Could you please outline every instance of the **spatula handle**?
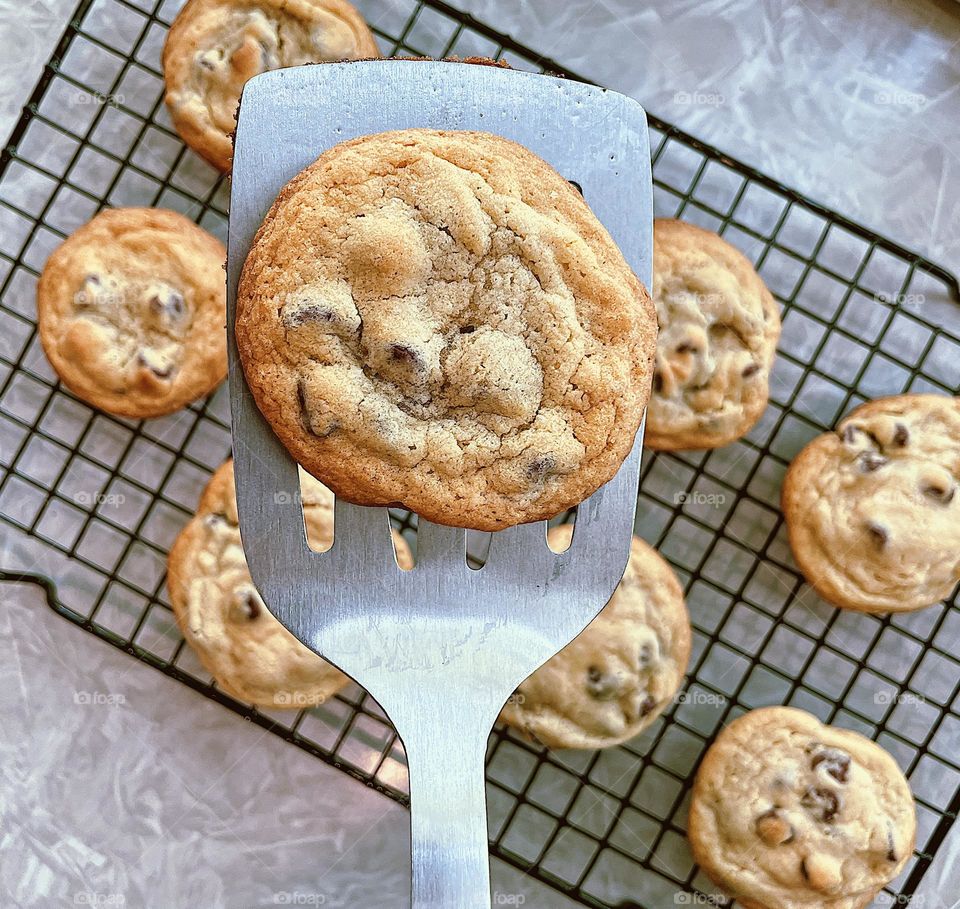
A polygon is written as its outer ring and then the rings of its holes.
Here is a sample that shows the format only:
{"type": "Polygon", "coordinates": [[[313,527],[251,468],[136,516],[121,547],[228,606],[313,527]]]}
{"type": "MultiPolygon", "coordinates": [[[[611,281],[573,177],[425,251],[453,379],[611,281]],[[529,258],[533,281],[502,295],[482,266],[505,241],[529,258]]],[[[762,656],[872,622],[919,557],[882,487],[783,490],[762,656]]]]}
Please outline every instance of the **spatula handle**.
{"type": "Polygon", "coordinates": [[[418,723],[420,734],[404,736],[410,781],[412,865],[412,909],[491,909],[484,774],[484,759],[488,729],[463,731],[462,723],[452,722],[449,709],[445,715],[439,713],[418,723]]]}

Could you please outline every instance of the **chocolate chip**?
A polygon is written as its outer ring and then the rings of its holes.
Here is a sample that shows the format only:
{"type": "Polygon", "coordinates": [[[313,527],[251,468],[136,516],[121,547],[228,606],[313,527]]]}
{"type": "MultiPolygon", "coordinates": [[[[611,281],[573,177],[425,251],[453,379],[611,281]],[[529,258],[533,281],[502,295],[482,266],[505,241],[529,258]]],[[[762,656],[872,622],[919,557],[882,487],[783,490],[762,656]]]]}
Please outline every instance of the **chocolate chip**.
{"type": "Polygon", "coordinates": [[[656,700],[653,696],[648,694],[641,703],[639,707],[639,718],[645,718],[653,711],[657,704],[656,700]]]}
{"type": "Polygon", "coordinates": [[[459,334],[468,334],[472,333],[476,331],[476,326],[472,325],[464,325],[459,328],[459,334]]]}
{"type": "Polygon", "coordinates": [[[937,483],[929,483],[923,486],[922,490],[925,495],[944,505],[950,504],[955,496],[956,489],[952,484],[949,488],[937,483]]]}
{"type": "Polygon", "coordinates": [[[90,273],[85,277],[79,291],[75,294],[74,301],[76,305],[80,306],[91,305],[97,302],[97,291],[101,288],[102,284],[100,275],[90,273]]]}
{"type": "Polygon", "coordinates": [[[822,768],[827,774],[840,783],[847,783],[851,761],[850,756],[842,750],[833,748],[827,748],[815,754],[812,759],[811,764],[812,769],[822,768]]]}
{"type": "Polygon", "coordinates": [[[663,377],[660,370],[655,370],[653,375],[652,388],[653,392],[657,393],[661,393],[663,389],[663,377]]]}
{"type": "Polygon", "coordinates": [[[872,451],[865,451],[859,456],[858,461],[861,471],[868,473],[873,472],[888,463],[888,459],[879,453],[872,451]]]}
{"type": "Polygon", "coordinates": [[[795,830],[786,818],[783,812],[778,808],[774,807],[758,816],[755,821],[755,830],[757,834],[767,845],[776,846],[788,844],[795,839],[795,830]]]}
{"type": "Polygon", "coordinates": [[[311,433],[313,432],[306,399],[306,388],[304,383],[301,379],[297,384],[297,398],[301,422],[306,430],[311,433]]]}
{"type": "Polygon", "coordinates": [[[907,445],[909,441],[910,435],[908,428],[903,423],[897,423],[893,437],[893,444],[899,447],[903,447],[907,445]]]}
{"type": "Polygon", "coordinates": [[[255,595],[248,591],[244,591],[237,597],[237,605],[244,617],[250,620],[256,619],[261,613],[261,607],[255,595]]]}
{"type": "Polygon", "coordinates": [[[602,672],[597,666],[590,666],[587,671],[587,690],[591,697],[602,701],[614,699],[619,695],[620,686],[619,681],[614,674],[602,672]]]}
{"type": "Polygon", "coordinates": [[[852,424],[846,424],[841,431],[841,437],[844,442],[849,443],[853,443],[857,435],[861,430],[856,426],[852,424]]]}
{"type": "Polygon", "coordinates": [[[167,379],[171,377],[175,368],[173,363],[158,363],[141,351],[137,357],[137,362],[142,366],[148,369],[158,378],[163,379],[167,379]]]}
{"type": "Polygon", "coordinates": [[[311,303],[303,306],[287,308],[283,309],[282,321],[285,328],[294,329],[302,326],[307,323],[332,324],[337,320],[337,315],[332,309],[320,303],[311,303]]]}
{"type": "Polygon", "coordinates": [[[179,321],[185,313],[185,304],[183,296],[174,290],[166,290],[168,291],[153,294],[149,300],[149,306],[157,314],[166,317],[172,321],[179,321]]]}
{"type": "Polygon", "coordinates": [[[409,345],[398,343],[388,344],[386,350],[391,361],[396,364],[403,370],[407,371],[407,376],[411,373],[417,378],[425,377],[427,370],[423,357],[418,351],[409,345]]]}
{"type": "Polygon", "coordinates": [[[891,862],[897,862],[898,860],[894,836],[892,827],[888,826],[887,835],[887,842],[888,850],[886,856],[887,860],[891,862]]]}
{"type": "Polygon", "coordinates": [[[753,361],[744,368],[741,374],[743,378],[749,378],[758,373],[760,369],[760,365],[753,361]]]}
{"type": "Polygon", "coordinates": [[[681,354],[689,353],[696,354],[699,352],[698,346],[690,342],[683,342],[675,348],[676,353],[681,354]]]}
{"type": "Polygon", "coordinates": [[[652,663],[654,655],[653,645],[648,642],[642,644],[639,650],[638,663],[640,669],[645,669],[652,663]]]}
{"type": "Polygon", "coordinates": [[[549,456],[538,456],[529,463],[526,468],[526,475],[532,480],[542,480],[546,478],[556,466],[555,459],[549,456]]]}
{"type": "Polygon", "coordinates": [[[877,547],[882,549],[888,542],[889,538],[889,532],[883,525],[873,522],[869,522],[866,527],[867,532],[873,542],[877,547]]]}
{"type": "Polygon", "coordinates": [[[841,808],[841,800],[838,794],[829,789],[810,786],[806,790],[801,798],[801,805],[810,812],[818,820],[825,823],[831,823],[841,808]]]}

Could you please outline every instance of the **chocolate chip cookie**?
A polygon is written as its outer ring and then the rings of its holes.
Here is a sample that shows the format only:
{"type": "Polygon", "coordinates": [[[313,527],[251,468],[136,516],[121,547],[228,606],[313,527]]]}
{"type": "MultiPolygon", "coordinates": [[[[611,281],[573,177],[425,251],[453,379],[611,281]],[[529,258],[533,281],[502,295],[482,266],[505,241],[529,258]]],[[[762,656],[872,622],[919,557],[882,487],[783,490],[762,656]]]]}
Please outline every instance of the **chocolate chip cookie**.
{"type": "Polygon", "coordinates": [[[47,356],[66,387],[93,406],[117,415],[134,418],[154,417],[170,413],[212,391],[225,377],[227,370],[225,324],[225,248],[221,242],[178,213],[159,209],[122,208],[103,211],[75,232],[48,259],[38,284],[37,305],[40,338],[47,356]]]}
{"type": "MultiPolygon", "coordinates": [[[[599,615],[579,636],[524,681],[505,706],[499,719],[552,748],[602,748],[628,740],[650,725],[672,700],[683,680],[691,649],[691,628],[680,583],[666,561],[644,541],[634,537],[627,569],[616,591],[599,615]]],[[[550,529],[549,540],[553,548],[564,549],[572,539],[572,524],[550,529]]]]}
{"type": "Polygon", "coordinates": [[[915,809],[909,786],[894,759],[878,745],[859,734],[823,724],[810,714],[793,708],[773,707],[750,711],[725,728],[705,756],[694,783],[688,829],[693,855],[704,871],[748,909],[861,909],[904,868],[913,850],[916,826],[915,809]]]}
{"type": "Polygon", "coordinates": [[[654,227],[654,297],[660,330],[645,441],[651,448],[663,450],[715,448],[729,443],[743,436],[758,421],[768,401],[770,373],[780,332],[779,310],[771,294],[746,257],[714,232],[678,220],[656,219],[654,227]]]}
{"type": "Polygon", "coordinates": [[[374,38],[360,14],[345,0],[189,0],[174,20],[165,43],[162,58],[167,103],[175,128],[187,144],[221,171],[230,171],[232,156],[232,137],[242,88],[247,80],[264,71],[310,63],[377,57],[379,52],[374,38]]]}
{"type": "Polygon", "coordinates": [[[782,503],[793,555],[806,578],[821,596],[840,607],[869,612],[900,612],[926,607],[948,596],[960,579],[960,449],[960,398],[927,394],[909,394],[870,401],[854,410],[838,426],[836,432],[823,434],[807,445],[791,464],[784,481],[782,503]]]}
{"type": "MultiPolygon", "coordinates": [[[[267,611],[252,582],[241,545],[232,461],[228,461],[215,472],[201,498],[196,514],[180,533],[169,554],[167,584],[176,619],[185,638],[221,688],[233,697],[259,706],[298,709],[322,703],[347,683],[348,678],[297,640],[267,611]]],[[[311,546],[319,550],[328,549],[333,537],[333,496],[310,475],[301,474],[301,498],[306,529],[311,546]]],[[[412,567],[411,552],[397,533],[394,537],[398,561],[404,569],[412,567]]]]}
{"type": "Polygon", "coordinates": [[[236,336],[248,382],[262,412],[297,461],[345,499],[362,505],[401,504],[438,523],[493,530],[554,515],[587,497],[613,476],[632,446],[648,396],[656,329],[653,302],[579,193],[544,161],[517,144],[487,133],[407,130],[364,137],[333,147],[285,187],[260,228],[243,270],[237,302],[236,336]]]}

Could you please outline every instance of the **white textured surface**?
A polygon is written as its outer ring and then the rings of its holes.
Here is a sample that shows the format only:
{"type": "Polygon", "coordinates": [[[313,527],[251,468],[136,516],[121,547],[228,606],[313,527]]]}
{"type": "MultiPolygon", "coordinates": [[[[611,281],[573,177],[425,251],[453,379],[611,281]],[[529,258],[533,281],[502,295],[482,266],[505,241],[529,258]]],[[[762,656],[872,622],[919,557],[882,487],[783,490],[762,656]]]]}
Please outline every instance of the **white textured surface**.
{"type": "MultiPolygon", "coordinates": [[[[0,613],[0,701],[5,722],[0,737],[0,814],[0,905],[67,906],[123,894],[126,906],[203,907],[273,905],[292,892],[325,906],[406,906],[407,814],[390,802],[55,617],[32,588],[5,585],[0,613]],[[77,704],[86,696],[124,701],[117,704],[77,704]]],[[[960,263],[960,73],[960,4],[922,0],[874,4],[667,0],[581,0],[454,0],[463,7],[579,73],[638,97],[651,111],[956,270],[960,263]]],[[[0,135],[7,133],[74,4],[69,0],[0,1],[0,135]]],[[[494,868],[495,887],[503,894],[526,893],[526,906],[559,909],[565,902],[519,883],[516,872],[494,868]]],[[[391,0],[362,0],[363,8],[388,18],[391,0]]]]}

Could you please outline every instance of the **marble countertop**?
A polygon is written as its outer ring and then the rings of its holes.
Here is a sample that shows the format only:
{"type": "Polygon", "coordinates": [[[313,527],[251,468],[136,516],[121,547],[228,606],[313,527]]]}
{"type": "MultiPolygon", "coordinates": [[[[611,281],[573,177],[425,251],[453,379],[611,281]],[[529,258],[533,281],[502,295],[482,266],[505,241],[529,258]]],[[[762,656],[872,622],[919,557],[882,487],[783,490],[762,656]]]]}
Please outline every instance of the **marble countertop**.
{"type": "MultiPolygon", "coordinates": [[[[116,905],[162,907],[272,905],[298,895],[329,907],[398,907],[408,905],[407,815],[400,807],[54,616],[31,585],[1,585],[0,695],[5,723],[0,735],[0,813],[0,903],[17,906],[116,905]],[[112,704],[85,703],[82,693],[110,692],[112,704]],[[121,818],[102,810],[118,803],[126,808],[121,818]]],[[[960,7],[951,0],[907,0],[876,4],[735,0],[573,0],[453,0],[459,6],[579,73],[636,97],[652,112],[955,271],[960,265],[960,7]]],[[[69,0],[0,1],[0,134],[7,135],[75,4],[69,0]]],[[[573,906],[502,863],[494,864],[494,888],[529,908],[562,909],[573,906]]],[[[389,15],[392,0],[367,0],[370,18],[389,15]]]]}

